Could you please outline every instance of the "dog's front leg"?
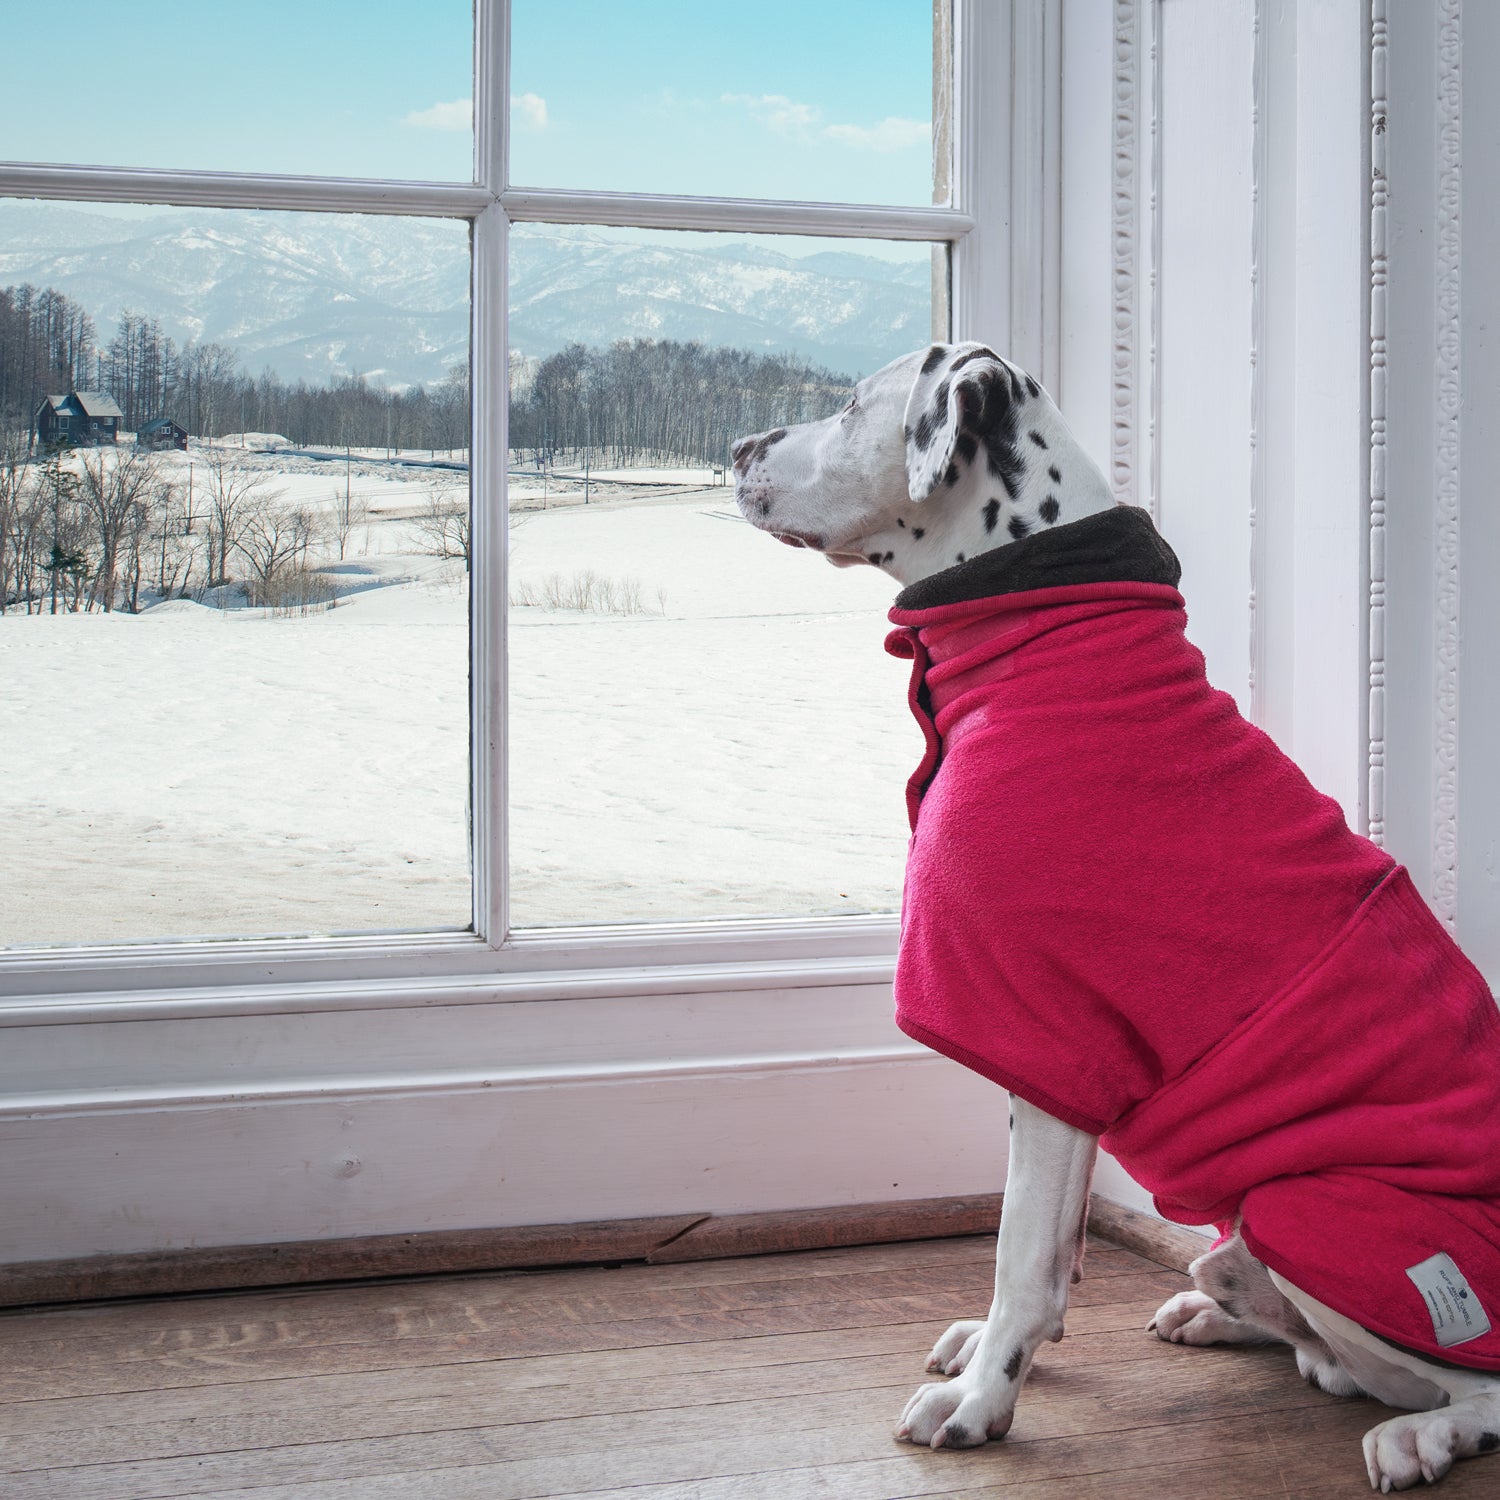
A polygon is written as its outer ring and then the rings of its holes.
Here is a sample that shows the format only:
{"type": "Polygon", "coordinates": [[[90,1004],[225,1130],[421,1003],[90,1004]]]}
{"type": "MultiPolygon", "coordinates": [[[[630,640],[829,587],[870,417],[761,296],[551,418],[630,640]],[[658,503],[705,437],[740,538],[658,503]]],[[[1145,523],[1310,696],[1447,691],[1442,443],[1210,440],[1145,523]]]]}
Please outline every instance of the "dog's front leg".
{"type": "Polygon", "coordinates": [[[899,1439],[941,1447],[970,1447],[1004,1435],[1010,1428],[1016,1400],[1038,1343],[1061,1339],[1078,1244],[1086,1215],[1098,1139],[1012,1096],[1010,1163],[999,1235],[994,1299],[988,1317],[954,1361],[963,1371],[949,1382],[922,1386],[908,1403],[896,1434],[899,1439]]]}

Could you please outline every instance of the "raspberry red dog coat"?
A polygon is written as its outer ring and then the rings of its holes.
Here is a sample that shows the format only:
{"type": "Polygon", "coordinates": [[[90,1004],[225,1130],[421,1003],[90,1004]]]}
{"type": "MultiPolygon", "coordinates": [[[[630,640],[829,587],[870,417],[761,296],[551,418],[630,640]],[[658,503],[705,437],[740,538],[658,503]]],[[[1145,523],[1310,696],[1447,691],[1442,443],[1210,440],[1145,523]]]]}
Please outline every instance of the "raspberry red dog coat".
{"type": "Polygon", "coordinates": [[[1388,854],[1349,831],[1339,810],[1206,679],[1202,655],[1187,642],[1177,560],[1140,509],[1122,507],[1021,540],[910,586],[897,599],[887,650],[914,661],[909,701],[926,737],[926,754],[907,791],[912,826],[896,984],[897,1022],[906,1033],[1101,1140],[1176,1222],[1240,1224],[1252,1252],[1298,1287],[1377,1334],[1422,1354],[1475,1368],[1500,1370],[1500,1015],[1485,984],[1388,854]]]}

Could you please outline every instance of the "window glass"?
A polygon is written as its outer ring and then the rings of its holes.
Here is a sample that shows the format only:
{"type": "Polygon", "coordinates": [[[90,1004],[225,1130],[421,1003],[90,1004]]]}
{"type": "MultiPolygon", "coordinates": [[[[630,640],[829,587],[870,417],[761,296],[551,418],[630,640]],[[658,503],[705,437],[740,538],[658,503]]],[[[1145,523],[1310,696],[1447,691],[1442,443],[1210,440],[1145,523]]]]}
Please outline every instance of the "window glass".
{"type": "MultiPolygon", "coordinates": [[[[934,98],[947,101],[946,4],[939,6],[941,66],[935,68],[933,0],[765,0],[753,6],[722,0],[517,0],[513,8],[511,62],[511,182],[525,186],[921,205],[946,199],[947,170],[934,171],[934,98]]],[[[946,147],[946,108],[938,108],[937,136],[946,147]]]]}
{"type": "Polygon", "coordinates": [[[722,917],[889,911],[897,907],[906,834],[902,788],[921,747],[905,706],[905,670],[881,649],[895,583],[869,566],[836,570],[813,553],[785,549],[738,517],[727,459],[734,438],[839,410],[853,381],[931,339],[935,327],[931,246],[522,225],[513,232],[511,283],[510,668],[512,917],[518,927],[722,917]]]}
{"type": "Polygon", "coordinates": [[[0,766],[1,944],[465,927],[469,924],[467,479],[468,229],[464,222],[217,210],[117,209],[0,200],[0,609],[0,766]]]}
{"type": "Polygon", "coordinates": [[[470,0],[427,0],[419,6],[392,0],[257,0],[250,4],[204,4],[191,0],[73,0],[63,11],[37,5],[6,5],[4,18],[5,82],[0,91],[0,153],[12,160],[116,166],[470,180],[473,174],[471,110],[473,26],[470,0]]]}

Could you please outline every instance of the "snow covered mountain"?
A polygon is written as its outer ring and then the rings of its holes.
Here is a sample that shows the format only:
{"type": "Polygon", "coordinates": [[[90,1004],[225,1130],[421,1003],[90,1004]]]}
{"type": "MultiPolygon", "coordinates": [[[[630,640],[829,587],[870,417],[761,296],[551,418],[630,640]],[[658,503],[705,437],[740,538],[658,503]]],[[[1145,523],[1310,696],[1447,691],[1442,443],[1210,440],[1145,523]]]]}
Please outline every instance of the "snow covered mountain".
{"type": "MultiPolygon", "coordinates": [[[[0,286],[28,282],[61,290],[89,310],[105,343],[125,312],[156,318],[174,339],[215,341],[233,347],[250,374],[269,366],[283,377],[319,383],[354,371],[393,385],[438,381],[467,351],[468,230],[466,224],[440,220],[213,210],[142,210],[126,216],[46,203],[0,202],[0,286]]],[[[512,235],[511,346],[528,357],[543,357],[574,341],[597,346],[625,337],[691,339],[763,352],[795,352],[840,371],[858,376],[929,339],[930,265],[925,255],[902,262],[836,248],[789,256],[775,239],[634,233],[630,231],[519,225],[512,235]]]]}

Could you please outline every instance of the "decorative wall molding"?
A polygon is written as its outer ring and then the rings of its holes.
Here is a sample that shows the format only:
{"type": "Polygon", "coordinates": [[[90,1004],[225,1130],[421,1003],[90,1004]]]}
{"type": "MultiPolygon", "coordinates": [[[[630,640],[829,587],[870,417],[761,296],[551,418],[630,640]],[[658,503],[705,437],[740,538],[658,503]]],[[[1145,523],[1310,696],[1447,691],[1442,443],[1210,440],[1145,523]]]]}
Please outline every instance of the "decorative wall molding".
{"type": "Polygon", "coordinates": [[[1267,461],[1265,452],[1267,409],[1265,362],[1267,321],[1266,275],[1270,248],[1267,205],[1270,68],[1269,30],[1262,0],[1255,0],[1252,16],[1252,136],[1250,170],[1251,223],[1250,303],[1249,560],[1250,588],[1248,600],[1249,628],[1248,686],[1251,721],[1265,724],[1266,632],[1258,597],[1265,551],[1267,461]]]}
{"type": "Polygon", "coordinates": [[[333,1101],[352,1105],[365,1100],[391,1101],[429,1094],[445,1098],[479,1094],[494,1096],[526,1090],[588,1089],[621,1084],[705,1084],[772,1074],[803,1074],[945,1064],[939,1055],[914,1042],[833,1053],[788,1053],[576,1066],[554,1065],[363,1076],[325,1076],[310,1082],[265,1078],[237,1081],[231,1086],[207,1086],[190,1089],[168,1086],[89,1088],[6,1095],[0,1103],[0,1127],[30,1124],[59,1117],[116,1116],[125,1113],[161,1114],[333,1101]]]}
{"type": "Polygon", "coordinates": [[[1162,210],[1164,137],[1162,111],[1164,92],[1164,66],[1162,0],[1150,0],[1150,29],[1149,76],[1151,97],[1149,209],[1150,237],[1148,287],[1150,332],[1149,361],[1150,402],[1147,435],[1150,448],[1150,475],[1147,507],[1155,523],[1160,523],[1162,480],[1161,472],[1162,384],[1161,358],[1162,338],[1162,305],[1160,275],[1163,258],[1163,214],[1162,210]]]}
{"type": "Polygon", "coordinates": [[[1438,915],[1452,931],[1457,923],[1459,640],[1461,266],[1462,0],[1441,0],[1438,19],[1436,282],[1436,467],[1434,489],[1434,652],[1432,860],[1431,901],[1438,915]]]}
{"type": "Polygon", "coordinates": [[[1370,193],[1369,453],[1369,555],[1368,614],[1369,694],[1367,759],[1367,834],[1379,845],[1385,837],[1386,566],[1388,237],[1388,26],[1385,0],[1371,0],[1370,29],[1371,128],[1370,193]]]}
{"type": "Polygon", "coordinates": [[[1138,443],[1140,359],[1138,331],[1140,311],[1141,139],[1141,8],[1136,0],[1114,0],[1112,142],[1111,307],[1112,347],[1110,378],[1110,480],[1117,504],[1141,504],[1138,443]]]}

